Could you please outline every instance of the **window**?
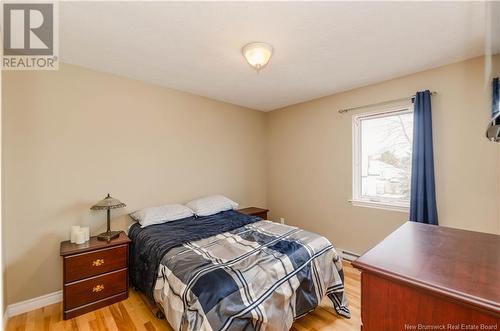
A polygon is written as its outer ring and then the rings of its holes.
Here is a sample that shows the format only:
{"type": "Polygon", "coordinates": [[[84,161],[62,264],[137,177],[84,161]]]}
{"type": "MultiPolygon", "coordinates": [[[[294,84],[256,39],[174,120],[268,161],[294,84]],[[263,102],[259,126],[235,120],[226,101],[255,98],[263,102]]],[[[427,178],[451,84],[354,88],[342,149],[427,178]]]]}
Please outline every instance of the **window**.
{"type": "Polygon", "coordinates": [[[351,202],[355,205],[403,211],[407,211],[409,207],[411,175],[413,124],[413,108],[410,106],[405,108],[392,111],[358,115],[353,117],[353,198],[351,202]]]}

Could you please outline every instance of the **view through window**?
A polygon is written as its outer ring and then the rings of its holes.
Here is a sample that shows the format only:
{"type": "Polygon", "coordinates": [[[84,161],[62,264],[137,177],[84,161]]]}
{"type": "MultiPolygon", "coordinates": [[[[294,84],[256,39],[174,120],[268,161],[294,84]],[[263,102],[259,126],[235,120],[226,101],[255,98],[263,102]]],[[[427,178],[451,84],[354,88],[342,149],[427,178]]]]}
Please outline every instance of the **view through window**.
{"type": "Polygon", "coordinates": [[[378,114],[362,115],[354,118],[354,127],[355,165],[354,174],[358,178],[354,178],[354,199],[375,202],[405,206],[409,204],[410,194],[413,124],[413,114],[410,108],[397,111],[378,114]]]}

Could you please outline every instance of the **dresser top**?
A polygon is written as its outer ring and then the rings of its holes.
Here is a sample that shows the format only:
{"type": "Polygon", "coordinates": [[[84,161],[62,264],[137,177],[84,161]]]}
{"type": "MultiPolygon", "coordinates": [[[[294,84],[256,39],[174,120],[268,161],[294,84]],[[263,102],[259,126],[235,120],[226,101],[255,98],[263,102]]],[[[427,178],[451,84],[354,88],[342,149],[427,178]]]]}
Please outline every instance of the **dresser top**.
{"type": "Polygon", "coordinates": [[[356,268],[388,278],[396,279],[475,306],[500,313],[500,236],[491,234],[455,229],[412,222],[407,222],[377,245],[352,263],[356,268]]]}
{"type": "Polygon", "coordinates": [[[110,242],[97,240],[97,237],[91,237],[89,241],[83,244],[76,244],[69,241],[65,241],[61,242],[60,247],[60,255],[63,256],[78,254],[90,251],[111,247],[131,242],[128,236],[122,231],[118,238],[111,240],[110,242]]]}

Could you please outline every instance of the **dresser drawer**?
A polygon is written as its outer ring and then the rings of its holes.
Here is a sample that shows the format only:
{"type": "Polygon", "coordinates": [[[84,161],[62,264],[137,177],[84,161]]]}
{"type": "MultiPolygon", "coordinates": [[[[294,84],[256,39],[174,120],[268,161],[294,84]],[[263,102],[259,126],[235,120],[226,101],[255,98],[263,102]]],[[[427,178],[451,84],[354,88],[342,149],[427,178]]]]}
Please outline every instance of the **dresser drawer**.
{"type": "Polygon", "coordinates": [[[110,248],[64,257],[65,269],[64,267],[65,277],[65,283],[67,283],[86,278],[127,267],[127,263],[128,245],[123,245],[111,248],[110,248]]]}
{"type": "Polygon", "coordinates": [[[127,291],[127,269],[123,269],[87,279],[69,284],[64,286],[65,296],[65,305],[64,309],[67,310],[91,303],[127,291]]]}

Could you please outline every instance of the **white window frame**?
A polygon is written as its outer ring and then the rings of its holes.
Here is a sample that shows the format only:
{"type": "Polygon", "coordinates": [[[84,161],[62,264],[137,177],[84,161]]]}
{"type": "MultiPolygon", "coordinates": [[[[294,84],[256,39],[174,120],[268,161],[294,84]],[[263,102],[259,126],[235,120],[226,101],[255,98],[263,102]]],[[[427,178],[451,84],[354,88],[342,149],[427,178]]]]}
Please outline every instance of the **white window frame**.
{"type": "Polygon", "coordinates": [[[386,117],[387,115],[404,114],[413,113],[413,105],[412,104],[404,106],[367,113],[357,114],[352,116],[352,134],[353,148],[352,152],[353,158],[352,166],[353,164],[352,199],[348,201],[354,206],[374,208],[394,211],[409,212],[409,202],[402,202],[398,200],[387,198],[382,199],[378,198],[363,198],[361,194],[361,157],[362,153],[361,142],[361,136],[362,134],[360,126],[362,120],[367,118],[372,119],[386,117]]]}

